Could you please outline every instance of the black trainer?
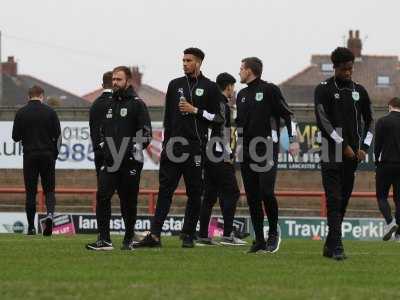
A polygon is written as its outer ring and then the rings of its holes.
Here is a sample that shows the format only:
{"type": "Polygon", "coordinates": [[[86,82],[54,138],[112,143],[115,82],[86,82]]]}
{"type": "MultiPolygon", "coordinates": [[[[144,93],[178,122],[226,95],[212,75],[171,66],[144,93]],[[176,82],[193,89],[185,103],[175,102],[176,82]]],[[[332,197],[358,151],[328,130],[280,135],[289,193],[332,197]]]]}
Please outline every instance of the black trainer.
{"type": "Polygon", "coordinates": [[[332,258],[333,256],[333,251],[330,249],[325,245],[324,244],[323,251],[323,256],[328,258],[332,258]]]}
{"type": "Polygon", "coordinates": [[[219,244],[219,243],[215,241],[210,238],[204,238],[198,237],[195,241],[196,246],[218,246],[219,244]]]}
{"type": "Polygon", "coordinates": [[[253,243],[251,247],[248,251],[247,253],[252,253],[263,252],[267,251],[266,247],[266,243],[265,241],[261,242],[253,241],[253,243]]]}
{"type": "Polygon", "coordinates": [[[96,241],[97,242],[87,244],[86,247],[87,250],[100,251],[110,251],[114,249],[111,241],[100,240],[100,239],[96,241]]]}
{"type": "Polygon", "coordinates": [[[134,248],[134,244],[133,240],[131,241],[126,241],[124,240],[122,244],[121,250],[126,251],[132,251],[136,250],[134,248]]]}
{"type": "Polygon", "coordinates": [[[186,235],[183,237],[182,244],[182,248],[194,248],[195,244],[194,246],[194,241],[192,236],[190,235],[186,235]]]}
{"type": "Polygon", "coordinates": [[[50,236],[52,235],[53,225],[53,220],[51,216],[49,216],[46,218],[45,225],[43,231],[43,236],[50,236]]]}
{"type": "Polygon", "coordinates": [[[237,238],[242,240],[250,236],[250,233],[246,232],[242,232],[234,231],[234,236],[237,238]]]}
{"type": "Polygon", "coordinates": [[[347,259],[347,257],[345,253],[343,244],[342,239],[340,239],[338,245],[338,247],[342,253],[344,259],[347,259]]]}
{"type": "Polygon", "coordinates": [[[334,260],[341,261],[345,259],[346,259],[346,254],[345,256],[344,250],[339,247],[338,247],[333,251],[332,256],[332,257],[334,260]]]}
{"type": "Polygon", "coordinates": [[[36,229],[33,227],[28,227],[27,235],[36,235],[36,229]]]}
{"type": "Polygon", "coordinates": [[[279,249],[281,241],[279,234],[271,234],[273,233],[269,234],[266,244],[266,251],[272,253],[276,253],[279,249]]]}
{"type": "Polygon", "coordinates": [[[160,238],[158,241],[154,238],[151,233],[148,233],[143,239],[137,243],[133,243],[132,246],[135,248],[139,248],[146,247],[153,248],[162,247],[160,238]]]}

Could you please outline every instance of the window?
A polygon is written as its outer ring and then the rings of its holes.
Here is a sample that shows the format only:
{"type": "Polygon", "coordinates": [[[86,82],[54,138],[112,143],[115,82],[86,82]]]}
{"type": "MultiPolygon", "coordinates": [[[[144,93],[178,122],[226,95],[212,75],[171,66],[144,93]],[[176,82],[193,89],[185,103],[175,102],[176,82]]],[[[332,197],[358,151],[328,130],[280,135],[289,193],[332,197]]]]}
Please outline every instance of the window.
{"type": "Polygon", "coordinates": [[[329,63],[323,63],[321,66],[321,71],[324,72],[333,72],[334,68],[333,70],[333,64],[329,63]]]}
{"type": "Polygon", "coordinates": [[[389,86],[390,84],[390,77],[388,76],[383,76],[381,75],[377,77],[377,85],[380,86],[389,86]]]}

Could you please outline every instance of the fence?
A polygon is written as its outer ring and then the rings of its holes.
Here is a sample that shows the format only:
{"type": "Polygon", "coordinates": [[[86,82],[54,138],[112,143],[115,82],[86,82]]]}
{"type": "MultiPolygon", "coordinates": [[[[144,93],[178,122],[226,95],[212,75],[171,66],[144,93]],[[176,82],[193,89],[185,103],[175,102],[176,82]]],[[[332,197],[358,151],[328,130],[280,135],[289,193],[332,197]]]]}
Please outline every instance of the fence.
{"type": "MultiPolygon", "coordinates": [[[[324,192],[320,191],[276,191],[276,197],[302,198],[306,197],[319,198],[320,204],[320,217],[326,217],[326,197],[324,192]]],[[[92,202],[91,206],[94,213],[96,210],[96,189],[88,188],[57,188],[55,192],[58,194],[75,194],[92,195],[92,202]]],[[[150,215],[154,214],[156,203],[156,197],[158,194],[158,190],[150,189],[140,189],[139,195],[147,196],[147,210],[150,215]]],[[[25,189],[23,188],[0,188],[0,194],[25,194],[25,189]]],[[[38,205],[38,212],[45,212],[45,194],[40,188],[38,191],[39,198],[38,205]]],[[[352,197],[355,198],[375,198],[375,192],[353,192],[352,197]]],[[[187,192],[184,190],[176,190],[174,195],[179,196],[184,196],[187,192]]],[[[246,195],[242,190],[241,195],[242,196],[246,195]]]]}

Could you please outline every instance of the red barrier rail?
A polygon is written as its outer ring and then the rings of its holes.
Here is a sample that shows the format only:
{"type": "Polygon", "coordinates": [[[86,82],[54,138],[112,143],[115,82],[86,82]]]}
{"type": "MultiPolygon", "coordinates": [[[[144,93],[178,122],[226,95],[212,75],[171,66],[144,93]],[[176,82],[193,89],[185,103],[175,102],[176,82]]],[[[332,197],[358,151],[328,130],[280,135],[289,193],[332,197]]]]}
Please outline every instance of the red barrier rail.
{"type": "MultiPolygon", "coordinates": [[[[326,197],[324,192],[320,191],[276,191],[276,197],[313,197],[320,198],[320,213],[321,217],[326,217],[326,197]]],[[[56,188],[56,194],[83,194],[92,196],[92,211],[95,212],[96,210],[96,189],[90,188],[56,188]]],[[[158,194],[158,190],[150,189],[142,189],[139,191],[139,195],[148,195],[148,212],[150,215],[154,214],[156,203],[156,197],[158,194]]],[[[25,189],[23,188],[0,188],[0,194],[25,194],[25,189]]],[[[357,198],[375,198],[376,194],[373,192],[353,192],[352,197],[357,198]]],[[[45,208],[45,196],[43,190],[39,189],[38,191],[39,197],[39,212],[44,212],[45,208]]],[[[176,190],[174,195],[178,196],[182,196],[186,195],[186,190],[176,190]]],[[[241,196],[245,196],[245,194],[242,190],[241,196]]]]}

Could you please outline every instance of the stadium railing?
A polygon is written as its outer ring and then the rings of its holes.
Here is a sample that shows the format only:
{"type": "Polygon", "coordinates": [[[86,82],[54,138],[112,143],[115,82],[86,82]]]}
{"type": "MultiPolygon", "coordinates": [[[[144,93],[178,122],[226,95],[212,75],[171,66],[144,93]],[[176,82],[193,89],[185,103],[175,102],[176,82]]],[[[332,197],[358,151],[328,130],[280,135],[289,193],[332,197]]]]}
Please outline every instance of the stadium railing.
{"type": "MultiPolygon", "coordinates": [[[[279,197],[299,198],[304,197],[320,198],[320,217],[326,217],[326,197],[324,192],[320,191],[276,191],[276,196],[279,197]]],[[[96,189],[90,188],[56,188],[56,194],[77,194],[90,195],[92,199],[91,203],[92,211],[96,212],[96,189]]],[[[139,195],[148,196],[147,209],[150,215],[154,214],[156,203],[156,197],[158,194],[158,190],[150,189],[140,189],[139,195]]],[[[5,188],[3,186],[0,190],[0,194],[25,194],[25,188],[5,188]]],[[[38,212],[45,212],[45,196],[43,190],[38,189],[38,212]]],[[[353,192],[352,198],[375,198],[375,192],[353,192]]],[[[174,195],[178,196],[182,196],[186,195],[186,191],[181,189],[175,191],[174,195]]],[[[241,197],[246,194],[241,190],[241,197]]]]}

